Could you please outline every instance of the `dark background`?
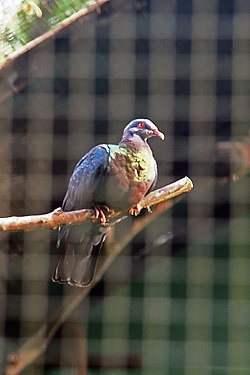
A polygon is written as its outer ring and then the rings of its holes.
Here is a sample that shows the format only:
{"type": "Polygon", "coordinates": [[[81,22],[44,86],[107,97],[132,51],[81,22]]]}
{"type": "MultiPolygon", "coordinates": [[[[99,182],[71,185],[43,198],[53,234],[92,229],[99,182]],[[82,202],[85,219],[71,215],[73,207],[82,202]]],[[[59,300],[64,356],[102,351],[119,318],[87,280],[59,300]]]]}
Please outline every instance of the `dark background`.
{"type": "MultiPolygon", "coordinates": [[[[75,23],[56,36],[17,60],[13,65],[1,72],[0,83],[0,216],[23,215],[48,212],[60,206],[73,168],[82,155],[97,143],[118,143],[125,124],[135,117],[148,117],[166,134],[166,142],[150,141],[159,168],[159,187],[187,175],[194,181],[194,189],[138,236],[117,260],[100,282],[58,333],[46,354],[27,369],[24,374],[85,374],[79,363],[88,357],[89,374],[198,375],[248,375],[250,370],[250,237],[249,176],[245,175],[235,182],[228,178],[231,170],[229,161],[224,165],[217,163],[216,150],[219,142],[245,139],[248,135],[250,116],[250,2],[242,0],[151,0],[131,1],[113,0],[103,6],[99,14],[93,14],[75,23]]],[[[56,232],[36,231],[27,233],[1,234],[0,269],[0,363],[2,369],[8,354],[16,349],[24,339],[31,335],[65,297],[73,293],[72,288],[54,284],[50,281],[57,255],[55,247],[56,232]]],[[[120,223],[120,235],[127,230],[127,222],[120,223]]]]}

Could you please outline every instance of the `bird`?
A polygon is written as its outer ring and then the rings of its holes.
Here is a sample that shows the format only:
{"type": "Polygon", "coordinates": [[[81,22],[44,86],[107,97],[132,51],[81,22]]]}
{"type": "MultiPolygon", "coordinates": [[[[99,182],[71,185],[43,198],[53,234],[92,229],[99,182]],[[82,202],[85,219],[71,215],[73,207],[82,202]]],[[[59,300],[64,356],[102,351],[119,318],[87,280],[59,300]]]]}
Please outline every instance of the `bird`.
{"type": "Polygon", "coordinates": [[[158,175],[157,165],[150,147],[148,143],[148,139],[155,136],[164,141],[164,135],[151,120],[142,118],[131,120],[124,129],[121,141],[117,144],[100,144],[94,147],[79,160],[69,181],[68,187],[62,205],[62,210],[67,212],[86,208],[95,210],[95,220],[88,220],[78,225],[70,226],[61,226],[58,231],[57,249],[61,252],[52,278],[53,282],[65,283],[69,285],[83,288],[89,286],[93,281],[101,248],[111,227],[106,216],[111,212],[119,212],[125,210],[132,214],[137,214],[138,203],[154,188],[158,175]]]}

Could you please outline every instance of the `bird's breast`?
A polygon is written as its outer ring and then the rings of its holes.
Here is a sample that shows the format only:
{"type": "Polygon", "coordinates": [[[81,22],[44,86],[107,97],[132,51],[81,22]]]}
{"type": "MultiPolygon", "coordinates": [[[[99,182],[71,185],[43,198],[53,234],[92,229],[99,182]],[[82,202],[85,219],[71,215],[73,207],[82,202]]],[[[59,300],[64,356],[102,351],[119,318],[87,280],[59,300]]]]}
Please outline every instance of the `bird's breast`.
{"type": "Polygon", "coordinates": [[[119,178],[126,180],[128,183],[139,182],[144,182],[151,179],[155,177],[155,162],[153,157],[151,153],[146,151],[142,151],[134,153],[135,152],[129,152],[125,151],[114,154],[112,160],[111,165],[113,173],[118,174],[119,178]]]}
{"type": "Polygon", "coordinates": [[[109,172],[107,178],[106,191],[108,191],[109,199],[113,205],[125,207],[137,204],[145,195],[147,193],[156,177],[155,162],[152,155],[146,152],[135,153],[129,152],[126,150],[119,150],[111,155],[111,160],[109,164],[109,172]]]}

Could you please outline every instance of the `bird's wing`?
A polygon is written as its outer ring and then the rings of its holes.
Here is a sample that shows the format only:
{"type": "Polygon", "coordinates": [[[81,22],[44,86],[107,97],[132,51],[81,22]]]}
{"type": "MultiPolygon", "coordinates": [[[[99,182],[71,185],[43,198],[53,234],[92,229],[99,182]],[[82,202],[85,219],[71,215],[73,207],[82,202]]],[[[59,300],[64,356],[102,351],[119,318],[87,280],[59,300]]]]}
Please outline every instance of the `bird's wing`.
{"type": "Polygon", "coordinates": [[[153,191],[157,182],[158,176],[158,167],[155,159],[153,157],[154,167],[155,173],[155,177],[149,189],[146,194],[146,195],[153,191]]]}
{"type": "MultiPolygon", "coordinates": [[[[93,279],[97,261],[101,248],[109,228],[103,228],[99,225],[95,225],[90,221],[86,221],[81,225],[77,225],[72,227],[64,226],[59,228],[57,247],[62,251],[52,280],[60,282],[66,282],[70,284],[84,287],[88,285],[93,279]]],[[[63,202],[62,209],[66,211],[88,208],[92,208],[95,190],[101,187],[108,169],[109,159],[109,147],[105,145],[100,145],[95,147],[80,160],[76,166],[68,185],[68,189],[63,202]]]]}
{"type": "Polygon", "coordinates": [[[92,149],[80,160],[76,166],[74,171],[70,179],[67,191],[61,208],[65,211],[68,211],[86,208],[92,208],[91,205],[93,201],[94,194],[102,185],[106,175],[109,163],[110,153],[110,148],[106,145],[98,145],[92,149]]]}

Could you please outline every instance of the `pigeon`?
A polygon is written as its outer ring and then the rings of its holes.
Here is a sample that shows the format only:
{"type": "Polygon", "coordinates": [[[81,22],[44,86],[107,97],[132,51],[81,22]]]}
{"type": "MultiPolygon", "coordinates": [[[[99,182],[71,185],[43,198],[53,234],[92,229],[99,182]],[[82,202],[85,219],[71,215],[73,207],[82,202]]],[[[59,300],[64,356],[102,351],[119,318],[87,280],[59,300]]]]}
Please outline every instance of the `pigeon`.
{"type": "Polygon", "coordinates": [[[164,134],[158,130],[157,126],[149,119],[139,118],[131,121],[124,129],[122,138],[118,145],[112,144],[101,144],[94,147],[84,156],[80,160],[77,164],[69,181],[68,188],[62,204],[62,210],[67,212],[82,209],[93,209],[95,213],[95,220],[87,220],[78,225],[70,226],[65,225],[59,228],[57,246],[60,252],[60,256],[52,280],[56,282],[63,283],[78,287],[88,287],[93,281],[101,248],[111,227],[107,217],[110,212],[118,212],[126,210],[132,214],[137,214],[137,204],[155,187],[158,173],[157,165],[150,147],[147,142],[149,138],[155,136],[164,141],[164,134]]]}

